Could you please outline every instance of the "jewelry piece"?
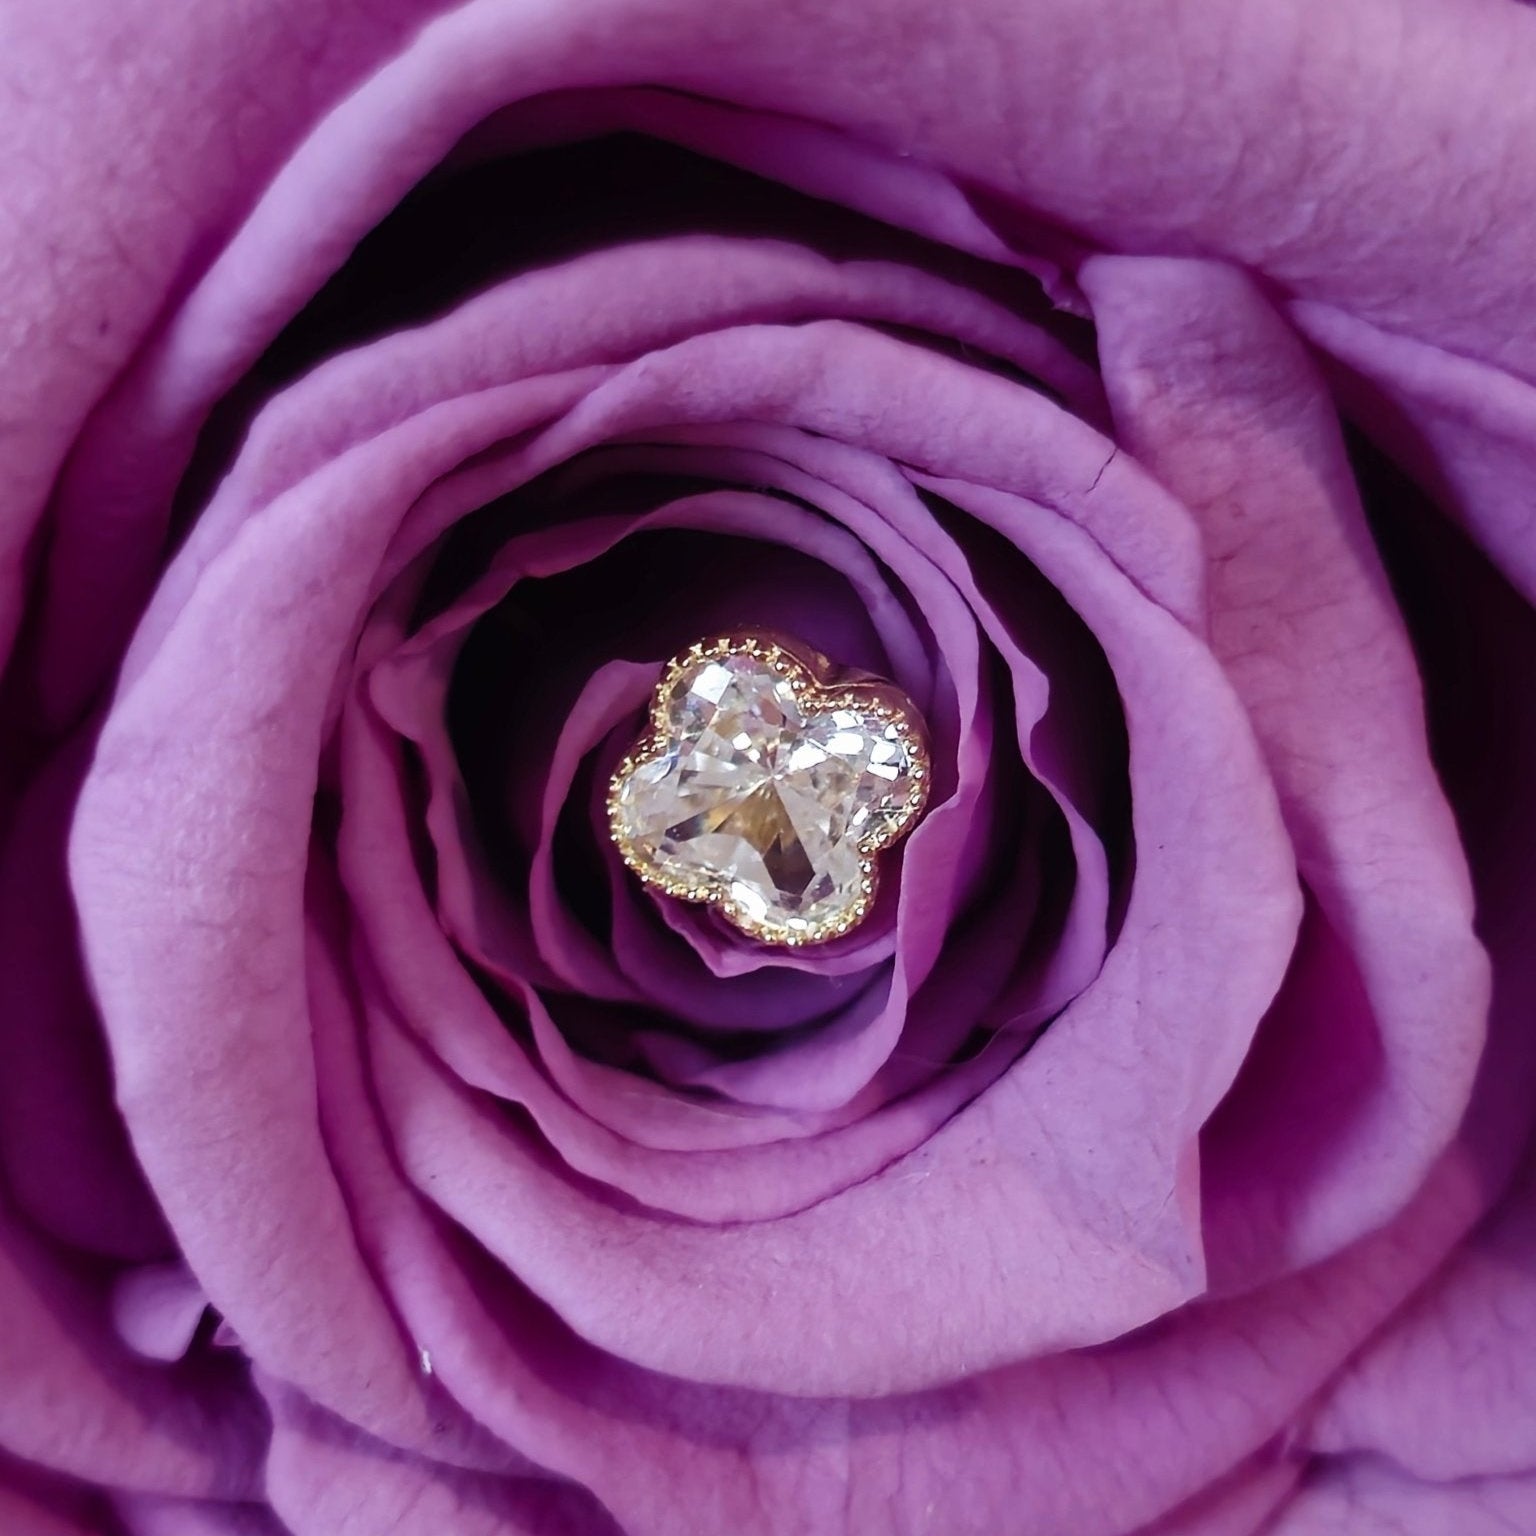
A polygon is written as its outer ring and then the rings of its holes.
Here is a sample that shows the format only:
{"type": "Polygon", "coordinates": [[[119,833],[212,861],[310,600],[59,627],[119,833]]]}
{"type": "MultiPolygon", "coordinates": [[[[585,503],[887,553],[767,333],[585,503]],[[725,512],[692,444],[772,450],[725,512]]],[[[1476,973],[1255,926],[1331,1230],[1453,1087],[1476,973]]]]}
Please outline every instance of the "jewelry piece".
{"type": "Polygon", "coordinates": [[[653,696],[648,729],[613,775],[607,800],[611,836],[626,864],[642,881],[670,896],[715,907],[735,927],[764,943],[794,947],[822,942],[851,932],[872,909],[878,878],[876,858],[909,830],[926,806],[931,771],[925,729],[911,701],[896,686],[864,674],[838,672],[827,659],[781,637],[758,632],[702,640],[668,663],[653,696]]]}

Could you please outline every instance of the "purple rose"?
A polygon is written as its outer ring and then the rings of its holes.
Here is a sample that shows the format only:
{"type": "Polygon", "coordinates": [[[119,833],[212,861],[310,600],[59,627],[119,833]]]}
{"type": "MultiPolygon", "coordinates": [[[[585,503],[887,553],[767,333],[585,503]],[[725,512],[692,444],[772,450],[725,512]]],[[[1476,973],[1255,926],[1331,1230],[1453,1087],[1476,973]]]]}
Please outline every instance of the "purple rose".
{"type": "Polygon", "coordinates": [[[4,27],[0,371],[4,848],[0,861],[0,1526],[6,1533],[683,1536],[1258,1536],[1536,1530],[1535,796],[1536,558],[1536,13],[1503,0],[1367,0],[1288,6],[897,0],[792,9],[745,0],[193,5],[89,0],[16,9],[4,27]],[[932,737],[930,808],[885,868],[869,921],[824,946],[776,949],[634,879],[608,837],[604,795],[669,655],[741,625],[778,631],[900,684],[932,737]]]}

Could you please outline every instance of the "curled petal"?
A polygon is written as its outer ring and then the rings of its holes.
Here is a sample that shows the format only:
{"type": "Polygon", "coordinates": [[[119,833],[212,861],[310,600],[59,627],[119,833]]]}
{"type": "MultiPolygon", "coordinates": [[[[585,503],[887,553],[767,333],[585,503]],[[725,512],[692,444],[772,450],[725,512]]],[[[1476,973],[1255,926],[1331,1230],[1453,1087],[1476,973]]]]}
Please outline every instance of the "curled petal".
{"type": "Polygon", "coordinates": [[[1421,1481],[1382,1462],[1346,1459],[1336,1464],[1324,1463],[1306,1480],[1295,1498],[1265,1530],[1266,1536],[1437,1536],[1450,1530],[1464,1536],[1510,1536],[1536,1523],[1536,1475],[1470,1479],[1448,1485],[1421,1481]]]}
{"type": "Polygon", "coordinates": [[[1210,562],[1210,642],[1242,698],[1274,777],[1301,876],[1319,915],[1286,983],[1306,996],[1293,1021],[1294,1066],[1266,1050],[1255,1059],[1255,1080],[1207,1140],[1208,1238],[1226,1266],[1261,1272],[1313,1260],[1377,1225],[1402,1204],[1459,1126],[1482,1048],[1490,985],[1487,960],[1472,930],[1472,890],[1458,831],[1430,760],[1417,664],[1365,524],[1330,402],[1299,344],[1248,278],[1210,263],[1095,258],[1082,275],[1098,316],[1105,373],[1122,440],[1184,501],[1201,526],[1210,562]],[[1326,1039],[1304,1022],[1309,1014],[1330,1019],[1326,1039]]]}

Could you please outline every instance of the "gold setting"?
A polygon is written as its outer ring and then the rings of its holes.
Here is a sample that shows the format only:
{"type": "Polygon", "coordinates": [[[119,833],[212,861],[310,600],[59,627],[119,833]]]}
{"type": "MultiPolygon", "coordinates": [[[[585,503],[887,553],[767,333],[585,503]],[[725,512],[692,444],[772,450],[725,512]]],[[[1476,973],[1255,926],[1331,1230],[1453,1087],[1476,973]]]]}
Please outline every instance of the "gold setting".
{"type": "Polygon", "coordinates": [[[724,635],[698,641],[668,662],[653,693],[647,731],[618,765],[610,779],[607,802],[610,835],[626,867],[648,886],[676,899],[713,907],[737,929],[762,943],[796,949],[824,943],[845,936],[862,923],[873,907],[880,883],[877,856],[908,834],[927,806],[931,781],[931,761],[926,732],[914,706],[896,686],[867,674],[840,671],[824,656],[777,635],[759,631],[724,635]],[[747,913],[729,893],[729,880],[724,876],[682,880],[657,870],[624,830],[620,796],[624,783],[635,771],[665,756],[670,736],[666,718],[667,701],[675,685],[695,668],[733,656],[749,656],[762,662],[786,681],[806,717],[846,709],[893,728],[910,761],[910,788],[904,805],[883,817],[856,843],[860,875],[858,899],[834,919],[797,929],[747,913]]]}

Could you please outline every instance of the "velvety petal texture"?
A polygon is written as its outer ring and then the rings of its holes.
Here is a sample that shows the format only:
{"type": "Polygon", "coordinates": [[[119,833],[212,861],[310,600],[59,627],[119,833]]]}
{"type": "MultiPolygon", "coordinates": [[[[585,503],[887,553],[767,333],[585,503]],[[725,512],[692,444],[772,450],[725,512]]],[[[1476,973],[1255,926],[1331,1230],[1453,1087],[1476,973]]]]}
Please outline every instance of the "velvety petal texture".
{"type": "Polygon", "coordinates": [[[1233,1248],[1281,1243],[1288,1262],[1310,1260],[1380,1223],[1420,1182],[1429,1161],[1456,1131],[1481,1051],[1489,990],[1487,959],[1473,935],[1471,887],[1456,827],[1428,758],[1417,667],[1363,519],[1331,405],[1297,341],[1247,280],[1226,269],[1128,258],[1094,258],[1082,273],[1099,325],[1101,353],[1121,440],[1199,515],[1212,570],[1209,592],[1211,644],[1243,697],[1276,779],[1301,877],[1316,905],[1313,931],[1288,981],[1328,1023],[1293,1022],[1287,1063],[1276,1050],[1263,1055],[1263,1088],[1236,1096],[1211,1140],[1227,1142],[1208,1214],[1233,1248]],[[1245,1213],[1260,1212],[1290,1229],[1284,1238],[1232,1231],[1245,1213]],[[1349,1106],[1344,1140],[1325,1135],[1349,1106]]]}
{"type": "Polygon", "coordinates": [[[1298,4],[854,0],[839,8],[667,0],[168,6],[81,1],[6,19],[0,97],[14,152],[0,163],[0,967],[0,1526],[31,1534],[885,1535],[1240,1536],[1523,1530],[1536,1518],[1536,1036],[1536,874],[1536,375],[1534,13],[1504,0],[1298,4]],[[777,633],[898,686],[926,726],[929,800],[853,932],[803,949],[776,948],[635,879],[611,838],[607,794],[669,660],[701,637],[777,633]]]}

